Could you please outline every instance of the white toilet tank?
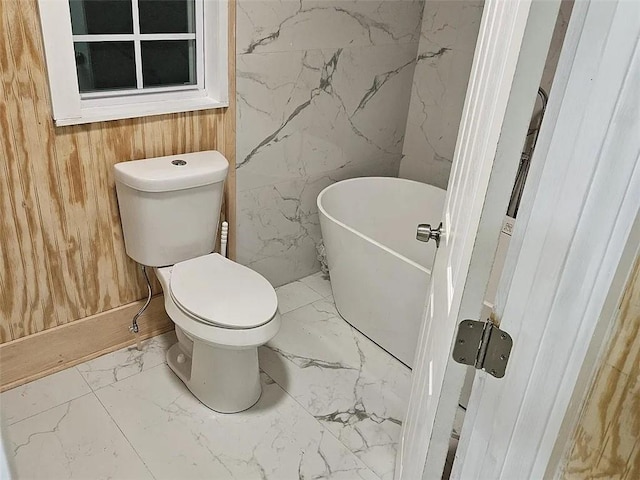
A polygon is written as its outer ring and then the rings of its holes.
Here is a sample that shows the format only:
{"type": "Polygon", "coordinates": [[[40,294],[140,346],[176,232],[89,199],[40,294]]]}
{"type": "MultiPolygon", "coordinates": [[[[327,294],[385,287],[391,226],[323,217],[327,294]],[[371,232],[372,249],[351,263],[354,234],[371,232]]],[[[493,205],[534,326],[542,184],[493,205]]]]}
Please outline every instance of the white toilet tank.
{"type": "Polygon", "coordinates": [[[228,169],[228,161],[220,152],[214,151],[199,152],[118,163],[114,167],[115,181],[126,250],[127,254],[138,263],[149,266],[165,266],[210,253],[214,250],[223,194],[223,187],[228,169]]]}

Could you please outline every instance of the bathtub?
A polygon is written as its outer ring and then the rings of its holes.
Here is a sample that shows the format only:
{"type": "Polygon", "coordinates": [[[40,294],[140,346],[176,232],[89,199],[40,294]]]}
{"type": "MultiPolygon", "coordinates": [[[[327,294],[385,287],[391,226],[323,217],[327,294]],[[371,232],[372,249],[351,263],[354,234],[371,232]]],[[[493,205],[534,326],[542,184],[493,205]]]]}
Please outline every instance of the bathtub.
{"type": "Polygon", "coordinates": [[[341,316],[350,324],[408,366],[412,366],[435,253],[435,242],[423,243],[416,240],[416,228],[419,223],[439,224],[446,194],[444,190],[425,184],[404,179],[381,177],[366,177],[341,181],[324,189],[317,198],[322,233],[336,307],[341,316]]]}

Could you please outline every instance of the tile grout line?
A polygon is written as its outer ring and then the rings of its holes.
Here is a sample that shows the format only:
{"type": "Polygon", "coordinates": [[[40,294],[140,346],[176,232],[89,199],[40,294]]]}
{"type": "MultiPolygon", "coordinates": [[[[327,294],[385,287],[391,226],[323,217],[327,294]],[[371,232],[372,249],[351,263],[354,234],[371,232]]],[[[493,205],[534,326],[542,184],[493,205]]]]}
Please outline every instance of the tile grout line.
{"type": "MultiPolygon", "coordinates": [[[[92,392],[102,407],[123,437],[129,445],[131,449],[135,454],[137,458],[141,461],[153,479],[157,479],[145,461],[141,456],[135,447],[127,436],[124,432],[121,427],[116,420],[115,420],[101,400],[96,394],[96,392],[92,392]]],[[[101,388],[110,388],[113,384],[105,386],[101,388]]],[[[137,374],[142,373],[141,371],[137,374]]],[[[131,378],[130,376],[126,378],[131,378]]]]}
{"type": "Polygon", "coordinates": [[[80,364],[73,367],[83,380],[92,393],[95,393],[94,389],[92,387],[82,373],[78,368],[79,365],[82,365],[87,363],[89,362],[85,362],[82,364],[80,364]]]}
{"type": "Polygon", "coordinates": [[[329,298],[333,296],[333,294],[328,295],[323,297],[321,293],[317,292],[314,289],[314,292],[321,296],[320,297],[320,298],[314,300],[308,303],[299,306],[284,313],[280,312],[280,315],[283,316],[313,304],[313,303],[328,299],[329,298]]]}
{"type": "Polygon", "coordinates": [[[93,390],[85,393],[65,401],[61,403],[54,406],[49,407],[36,413],[30,415],[12,423],[5,424],[5,429],[16,425],[22,422],[33,418],[39,415],[50,411],[54,409],[72,402],[89,395],[94,393],[93,390]]]}
{"type": "Polygon", "coordinates": [[[329,283],[329,287],[331,291],[330,295],[325,295],[321,292],[317,290],[310,285],[307,284],[302,280],[312,277],[316,275],[317,274],[313,274],[308,276],[298,280],[296,280],[304,284],[311,289],[317,293],[323,297],[321,298],[326,298],[329,296],[333,295],[333,291],[331,290],[330,281],[331,280],[327,280],[327,281],[329,283]]]}
{"type": "MultiPolygon", "coordinates": [[[[75,396],[55,405],[49,407],[34,413],[28,416],[16,421],[12,422],[8,422],[4,425],[7,427],[10,427],[19,423],[25,420],[30,419],[38,415],[49,411],[62,405],[69,403],[85,396],[91,393],[95,394],[95,390],[93,388],[82,374],[78,369],[79,364],[59,372],[53,373],[42,378],[26,384],[24,385],[29,385],[30,383],[34,383],[40,380],[51,377],[59,373],[69,370],[75,370],[89,390],[88,392],[75,396]]],[[[0,398],[0,405],[2,402],[0,398]]]]}
{"type": "Polygon", "coordinates": [[[280,312],[280,315],[283,316],[287,315],[300,309],[308,306],[318,301],[323,300],[325,299],[323,298],[319,298],[321,299],[317,299],[311,302],[300,306],[293,309],[289,310],[284,313],[280,312]]]}
{"type": "MultiPolygon", "coordinates": [[[[164,365],[167,366],[166,361],[165,361],[146,370],[142,370],[134,374],[107,385],[105,385],[94,390],[93,388],[79,371],[78,372],[88,386],[95,397],[123,437],[129,445],[131,449],[135,454],[137,458],[141,461],[153,479],[156,479],[156,477],[130,440],[124,432],[121,427],[111,414],[99,397],[98,398],[97,392],[104,389],[109,388],[118,383],[159,367],[164,365]]],[[[77,369],[78,366],[72,367],[77,369]]],[[[143,354],[147,352],[143,352],[143,354]]]]}
{"type": "Polygon", "coordinates": [[[322,431],[326,431],[330,435],[341,445],[354,457],[364,465],[364,466],[377,480],[382,480],[371,468],[346,445],[327,427],[320,422],[312,413],[308,411],[306,407],[299,402],[286,388],[279,383],[273,378],[265,371],[261,369],[261,370],[266,376],[283,390],[286,394],[289,397],[297,404],[299,405],[304,412],[308,415],[321,427],[322,431]]]}

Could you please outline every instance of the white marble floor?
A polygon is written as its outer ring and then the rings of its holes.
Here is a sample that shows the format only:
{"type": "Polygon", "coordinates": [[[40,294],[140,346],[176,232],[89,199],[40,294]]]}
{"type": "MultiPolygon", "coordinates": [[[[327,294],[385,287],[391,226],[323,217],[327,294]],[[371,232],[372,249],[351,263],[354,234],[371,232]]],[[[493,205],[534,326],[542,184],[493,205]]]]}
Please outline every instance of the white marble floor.
{"type": "Polygon", "coordinates": [[[18,479],[108,478],[121,479],[180,479],[195,478],[220,479],[392,479],[395,453],[410,388],[410,370],[343,321],[334,308],[329,282],[317,274],[277,289],[283,323],[280,333],[260,351],[263,393],[257,405],[245,412],[229,415],[212,412],[197,401],[165,364],[164,351],[176,340],[173,332],[146,341],[142,353],[133,348],[124,349],[0,394],[3,442],[11,456],[18,479]]]}

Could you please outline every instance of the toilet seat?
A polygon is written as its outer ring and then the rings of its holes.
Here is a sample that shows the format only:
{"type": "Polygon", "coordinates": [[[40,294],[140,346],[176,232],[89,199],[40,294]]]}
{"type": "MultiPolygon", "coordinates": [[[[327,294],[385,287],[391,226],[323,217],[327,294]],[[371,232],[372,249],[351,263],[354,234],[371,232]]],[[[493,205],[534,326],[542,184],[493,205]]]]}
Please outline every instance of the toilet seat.
{"type": "Polygon", "coordinates": [[[174,265],[171,273],[170,286],[171,296],[177,307],[195,320],[222,328],[244,330],[258,327],[271,321],[277,313],[277,297],[272,286],[266,279],[256,272],[215,253],[184,261],[174,265]]]}

